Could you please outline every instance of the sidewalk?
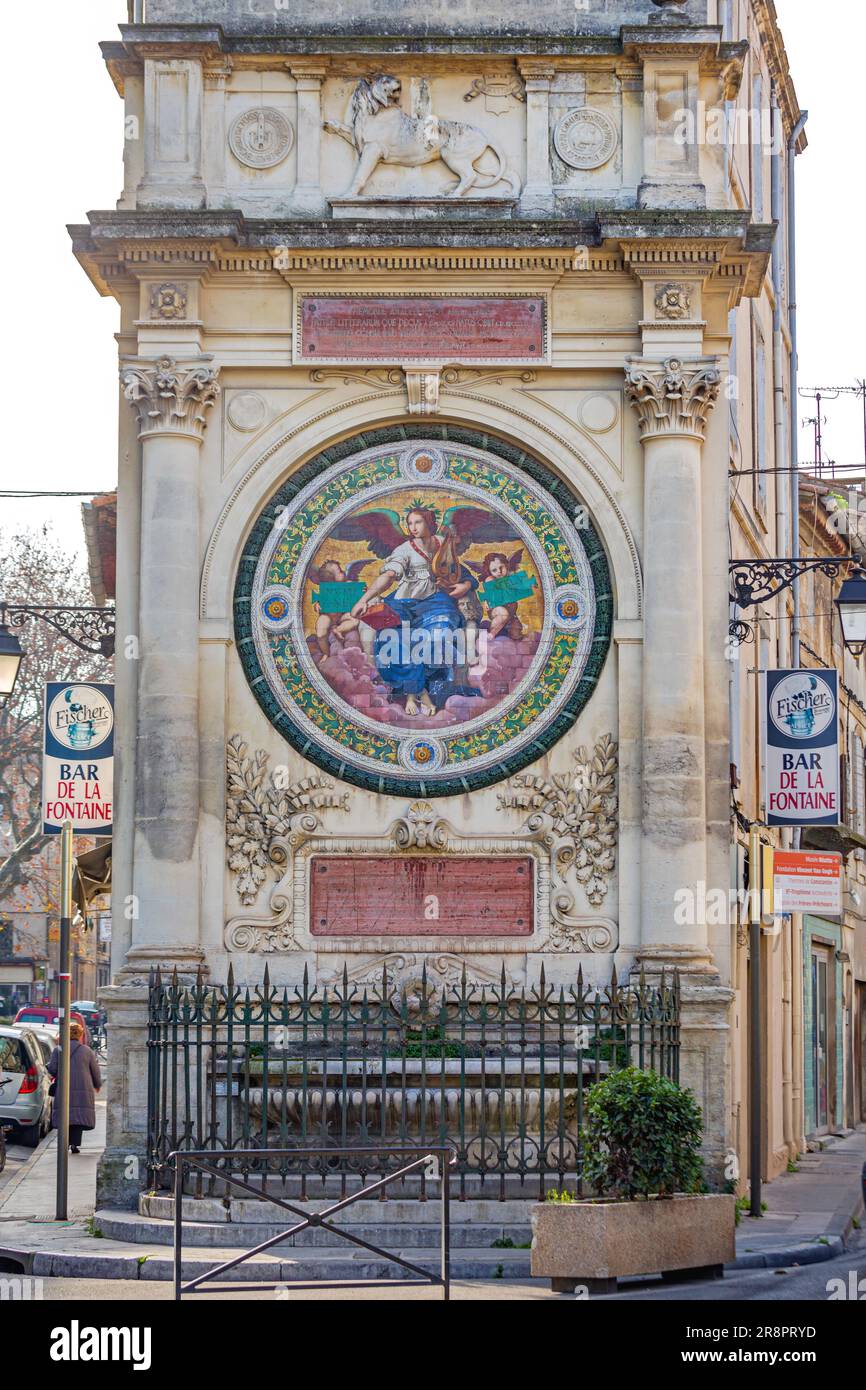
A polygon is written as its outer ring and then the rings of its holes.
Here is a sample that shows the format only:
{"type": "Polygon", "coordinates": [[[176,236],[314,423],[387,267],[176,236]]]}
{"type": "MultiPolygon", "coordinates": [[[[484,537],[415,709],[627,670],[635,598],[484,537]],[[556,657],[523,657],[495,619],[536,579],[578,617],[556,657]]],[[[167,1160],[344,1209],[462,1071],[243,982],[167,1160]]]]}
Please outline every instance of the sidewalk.
{"type": "MultiPolygon", "coordinates": [[[[16,1265],[25,1274],[74,1278],[168,1280],[172,1275],[170,1247],[104,1238],[94,1226],[96,1164],[104,1141],[105,1107],[98,1102],[96,1130],[86,1135],[82,1155],[70,1160],[69,1221],[55,1222],[56,1135],[52,1135],[0,1196],[0,1262],[16,1265]]],[[[763,1190],[767,1211],[759,1221],[742,1216],[736,1239],[737,1257],[729,1269],[772,1268],[823,1262],[842,1253],[856,1221],[862,1221],[861,1172],[866,1154],[866,1135],[862,1128],[844,1139],[828,1141],[824,1152],[805,1154],[798,1161],[798,1172],[781,1176],[763,1190]]],[[[291,1262],[277,1254],[259,1256],[234,1273],[234,1278],[291,1278],[291,1262]]],[[[238,1251],[212,1249],[189,1251],[193,1275],[238,1251]]],[[[501,1250],[503,1269],[525,1263],[526,1251],[501,1250]]]]}
{"type": "MultiPolygon", "coordinates": [[[[29,1161],[0,1191],[0,1245],[5,1243],[3,1237],[4,1223],[27,1220],[40,1222],[53,1221],[56,1209],[56,1152],[57,1132],[53,1130],[38,1147],[29,1161]]],[[[68,1211],[69,1218],[86,1218],[94,1212],[97,1163],[105,1145],[106,1103],[96,1098],[96,1129],[84,1133],[80,1155],[69,1155],[68,1211]]]]}
{"type": "Polygon", "coordinates": [[[866,1132],[862,1127],[843,1139],[826,1139],[824,1151],[804,1154],[797,1159],[798,1172],[783,1174],[762,1190],[767,1209],[762,1218],[755,1220],[744,1214],[737,1231],[737,1268],[757,1268],[820,1262],[842,1253],[855,1221],[864,1221],[861,1187],[861,1174],[866,1155],[866,1132]]]}

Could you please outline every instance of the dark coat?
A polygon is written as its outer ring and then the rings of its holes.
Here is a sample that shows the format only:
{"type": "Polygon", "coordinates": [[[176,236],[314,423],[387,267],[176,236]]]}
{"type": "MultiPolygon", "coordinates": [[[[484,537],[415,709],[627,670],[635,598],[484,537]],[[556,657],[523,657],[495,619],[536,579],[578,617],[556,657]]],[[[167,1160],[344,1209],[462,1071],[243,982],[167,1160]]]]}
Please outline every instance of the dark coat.
{"type": "MultiPolygon", "coordinates": [[[[78,1041],[72,1041],[71,1047],[70,1090],[70,1124],[79,1125],[88,1130],[95,1128],[95,1093],[103,1084],[97,1057],[89,1047],[78,1041]]],[[[58,1074],[60,1059],[60,1049],[55,1047],[47,1064],[47,1072],[55,1079],[58,1074]]],[[[58,1128],[58,1099],[56,1094],[52,1103],[52,1126],[58,1128]]]]}

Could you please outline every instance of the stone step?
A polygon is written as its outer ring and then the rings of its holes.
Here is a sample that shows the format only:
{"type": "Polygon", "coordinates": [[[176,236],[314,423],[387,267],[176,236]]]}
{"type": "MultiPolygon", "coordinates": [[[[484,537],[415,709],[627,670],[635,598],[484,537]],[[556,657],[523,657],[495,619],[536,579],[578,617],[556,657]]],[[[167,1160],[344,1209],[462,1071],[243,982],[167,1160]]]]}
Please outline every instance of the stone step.
{"type": "MultiPolygon", "coordinates": [[[[187,1198],[183,1202],[184,1219],[199,1224],[216,1224],[271,1225],[282,1220],[280,1209],[269,1202],[253,1199],[235,1199],[227,1206],[217,1197],[187,1198]]],[[[439,1226],[441,1207],[438,1200],[422,1201],[396,1198],[385,1202],[362,1198],[354,1202],[341,1218],[366,1225],[439,1226]]],[[[489,1225],[528,1227],[535,1197],[526,1199],[499,1201],[475,1198],[462,1202],[452,1200],[450,1204],[451,1227],[489,1225]]],[[[138,1201],[140,1217],[153,1218],[168,1223],[173,1222],[174,1198],[169,1195],[143,1193],[138,1201]]],[[[319,1211],[338,1198],[338,1194],[324,1196],[320,1193],[307,1202],[299,1202],[297,1198],[285,1197],[305,1210],[319,1211]]]]}
{"type": "MultiPolygon", "coordinates": [[[[183,1246],[197,1247],[251,1248],[279,1234],[298,1219],[287,1212],[276,1222],[253,1224],[183,1221],[183,1246]]],[[[388,1251],[398,1249],[438,1250],[441,1238],[440,1225],[428,1222],[414,1226],[400,1223],[348,1221],[345,1213],[334,1216],[333,1224],[351,1235],[388,1251]]],[[[174,1237],[174,1222],[125,1212],[102,1211],[96,1214],[95,1223],[105,1238],[142,1245],[172,1245],[174,1237]]],[[[493,1242],[510,1240],[512,1249],[527,1245],[532,1236],[529,1224],[480,1224],[460,1222],[451,1225],[451,1250],[476,1249],[497,1249],[493,1242]]],[[[350,1242],[323,1228],[311,1228],[273,1247],[272,1253],[303,1249],[327,1249],[348,1254],[353,1248],[350,1242]]]]}
{"type": "MultiPolygon", "coordinates": [[[[215,1282],[240,1283],[362,1282],[415,1277],[396,1264],[360,1251],[347,1254],[330,1249],[322,1250],[310,1249],[294,1257],[261,1255],[219,1275],[215,1282]]],[[[145,1254],[137,1247],[106,1240],[98,1253],[48,1251],[36,1255],[32,1268],[33,1275],[49,1277],[123,1279],[138,1278],[150,1281],[171,1281],[174,1276],[173,1259],[152,1246],[145,1254]]],[[[468,1248],[451,1252],[450,1275],[453,1280],[530,1277],[530,1251],[524,1250],[468,1248]]],[[[190,1280],[237,1256],[237,1248],[219,1247],[198,1255],[184,1254],[181,1267],[183,1280],[190,1280]]],[[[430,1273],[439,1273],[439,1254],[410,1248],[395,1252],[430,1273]]]]}
{"type": "MultiPolygon", "coordinates": [[[[503,1201],[512,1201],[524,1208],[540,1200],[539,1179],[528,1175],[523,1183],[518,1176],[506,1175],[503,1186],[495,1175],[482,1183],[477,1174],[466,1174],[462,1182],[463,1196],[461,1201],[461,1178],[452,1175],[450,1191],[453,1221],[459,1219],[458,1207],[465,1210],[480,1201],[486,1203],[489,1211],[501,1209],[503,1201]]],[[[284,1180],[277,1174],[268,1181],[268,1191],[274,1196],[291,1201],[308,1201],[315,1207],[358,1192],[363,1185],[357,1178],[347,1174],[344,1194],[340,1174],[330,1175],[324,1179],[314,1174],[307,1175],[305,1193],[301,1177],[289,1173],[284,1180]]],[[[440,1197],[439,1181],[427,1179],[423,1185],[427,1201],[421,1201],[421,1180],[410,1177],[388,1187],[388,1206],[399,1201],[417,1204],[420,1209],[438,1204],[440,1197]]],[[[195,1197],[189,1192],[190,1200],[214,1200],[220,1203],[224,1195],[230,1198],[232,1205],[248,1199],[241,1197],[243,1189],[230,1189],[224,1194],[218,1187],[218,1180],[205,1177],[202,1184],[202,1197],[195,1197]],[[212,1181],[216,1190],[208,1190],[212,1181]]],[[[575,1191],[575,1174],[568,1172],[562,1182],[555,1173],[547,1174],[544,1191],[565,1188],[575,1191]]],[[[261,1186],[256,1174],[250,1174],[246,1180],[254,1187],[261,1186]]],[[[367,1187],[379,1180],[380,1174],[370,1173],[367,1179],[367,1187]]],[[[166,1190],[156,1194],[174,1200],[171,1192],[166,1190]]],[[[378,1205],[378,1193],[369,1198],[378,1205]]],[[[501,1216],[489,1216],[491,1220],[505,1219],[501,1216]]],[[[196,1181],[193,1173],[191,1183],[196,1181]]]]}

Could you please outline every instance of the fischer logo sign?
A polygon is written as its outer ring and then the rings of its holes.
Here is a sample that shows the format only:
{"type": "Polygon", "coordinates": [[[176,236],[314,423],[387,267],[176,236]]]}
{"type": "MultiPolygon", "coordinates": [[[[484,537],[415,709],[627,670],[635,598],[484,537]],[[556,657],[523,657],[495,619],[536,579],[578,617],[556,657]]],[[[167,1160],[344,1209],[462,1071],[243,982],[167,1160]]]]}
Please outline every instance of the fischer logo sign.
{"type": "Polygon", "coordinates": [[[113,813],[113,773],[114,685],[47,682],[46,686],[43,755],[43,834],[58,833],[65,821],[71,821],[75,831],[100,836],[111,836],[113,813]]]}
{"type": "Polygon", "coordinates": [[[840,820],[838,722],[838,676],[834,670],[767,671],[764,676],[764,794],[767,824],[776,826],[836,825],[840,820]]]}

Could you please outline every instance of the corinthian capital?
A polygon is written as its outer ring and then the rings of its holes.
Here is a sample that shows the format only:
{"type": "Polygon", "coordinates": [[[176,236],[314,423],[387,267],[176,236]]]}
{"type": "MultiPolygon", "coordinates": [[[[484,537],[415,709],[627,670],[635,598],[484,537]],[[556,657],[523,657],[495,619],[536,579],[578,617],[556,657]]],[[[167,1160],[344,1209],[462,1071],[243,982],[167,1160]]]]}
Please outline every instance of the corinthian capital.
{"type": "Polygon", "coordinates": [[[219,394],[218,371],[208,366],[179,364],[172,358],[166,356],[152,362],[141,362],[123,367],[120,374],[125,398],[138,412],[140,437],[159,433],[184,434],[192,438],[202,439],[206,422],[206,410],[214,404],[219,394]]]}
{"type": "Polygon", "coordinates": [[[716,358],[702,358],[685,361],[672,357],[662,362],[636,358],[627,359],[625,391],[639,417],[642,440],[669,435],[685,435],[704,439],[707,420],[719,393],[721,378],[716,358]]]}

